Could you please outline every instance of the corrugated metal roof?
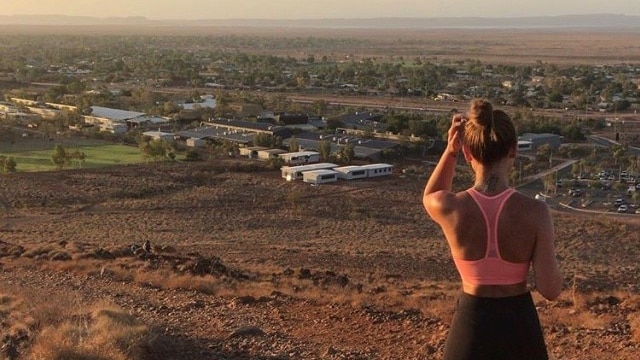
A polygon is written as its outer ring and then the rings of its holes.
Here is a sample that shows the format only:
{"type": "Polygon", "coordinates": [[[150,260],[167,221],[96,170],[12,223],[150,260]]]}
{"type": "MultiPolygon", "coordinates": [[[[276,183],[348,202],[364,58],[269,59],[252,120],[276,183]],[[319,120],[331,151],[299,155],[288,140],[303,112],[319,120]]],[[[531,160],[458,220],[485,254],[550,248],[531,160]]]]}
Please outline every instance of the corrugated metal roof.
{"type": "Polygon", "coordinates": [[[228,140],[236,143],[247,144],[253,141],[254,133],[238,131],[234,131],[222,128],[214,128],[207,127],[203,128],[199,128],[191,130],[181,131],[177,133],[180,137],[187,138],[228,140]]]}
{"type": "Polygon", "coordinates": [[[122,121],[131,119],[145,115],[145,113],[109,108],[97,106],[91,106],[92,111],[90,116],[100,117],[109,119],[122,121]]]}

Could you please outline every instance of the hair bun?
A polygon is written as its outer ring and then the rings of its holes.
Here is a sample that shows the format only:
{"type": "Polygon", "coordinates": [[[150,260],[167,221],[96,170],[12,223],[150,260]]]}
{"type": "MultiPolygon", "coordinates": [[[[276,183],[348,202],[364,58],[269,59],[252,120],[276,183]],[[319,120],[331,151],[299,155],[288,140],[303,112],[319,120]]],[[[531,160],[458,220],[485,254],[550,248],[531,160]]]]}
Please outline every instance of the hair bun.
{"type": "Polygon", "coordinates": [[[469,111],[469,120],[474,122],[481,126],[488,127],[490,130],[493,126],[493,109],[491,103],[485,100],[477,99],[472,101],[469,111]]]}

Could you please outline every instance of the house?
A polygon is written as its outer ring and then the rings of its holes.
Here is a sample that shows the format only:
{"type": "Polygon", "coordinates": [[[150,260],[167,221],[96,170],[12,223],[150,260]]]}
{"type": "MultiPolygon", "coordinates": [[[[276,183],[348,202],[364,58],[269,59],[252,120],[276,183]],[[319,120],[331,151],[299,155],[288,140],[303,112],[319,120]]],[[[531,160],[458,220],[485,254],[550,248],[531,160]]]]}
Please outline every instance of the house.
{"type": "Polygon", "coordinates": [[[18,107],[16,105],[9,103],[4,102],[0,102],[0,111],[8,113],[14,113],[19,111],[18,107]]]}
{"type": "Polygon", "coordinates": [[[519,140],[517,145],[517,149],[519,152],[522,151],[529,151],[533,149],[533,141],[519,140]]]}
{"type": "Polygon", "coordinates": [[[284,113],[280,113],[275,115],[275,120],[278,125],[290,125],[303,124],[307,124],[310,118],[305,114],[296,114],[284,113]]]}
{"type": "Polygon", "coordinates": [[[256,133],[264,133],[269,135],[278,136],[282,138],[288,138],[291,134],[291,130],[284,127],[265,123],[247,121],[230,119],[215,119],[202,124],[209,126],[211,129],[224,129],[228,131],[242,131],[256,133]]]}
{"type": "MultiPolygon", "coordinates": [[[[178,139],[185,141],[189,139],[198,139],[206,141],[208,140],[225,141],[229,141],[246,147],[248,144],[252,143],[255,133],[248,131],[234,130],[230,130],[226,128],[212,127],[207,126],[189,130],[179,131],[177,134],[178,139]]],[[[257,152],[253,155],[257,156],[257,152]]]]}
{"type": "Polygon", "coordinates": [[[303,173],[303,182],[307,183],[316,184],[328,183],[337,181],[337,172],[333,170],[327,169],[320,169],[318,170],[307,171],[303,173]]]}
{"type": "Polygon", "coordinates": [[[216,100],[213,95],[204,95],[200,96],[200,101],[196,102],[186,103],[179,104],[183,107],[184,110],[193,110],[201,108],[206,108],[215,109],[217,105],[217,104],[216,100]]]}
{"type": "Polygon", "coordinates": [[[557,150],[560,146],[562,142],[563,137],[559,135],[547,133],[539,133],[541,134],[533,133],[526,133],[519,136],[518,140],[519,144],[522,141],[526,141],[531,143],[530,150],[534,151],[539,147],[545,144],[550,145],[552,149],[557,150]]]}
{"type": "Polygon", "coordinates": [[[267,160],[278,157],[281,154],[286,153],[286,150],[280,149],[263,149],[265,150],[261,150],[257,151],[257,155],[259,159],[266,160],[267,160]]]}
{"type": "MultiPolygon", "coordinates": [[[[331,153],[338,153],[342,147],[349,144],[353,145],[354,153],[355,158],[366,159],[376,161],[381,158],[384,151],[395,149],[401,146],[399,142],[383,140],[361,138],[355,135],[342,134],[319,134],[311,132],[297,133],[295,140],[301,150],[312,151],[316,151],[320,149],[320,145],[322,141],[329,141],[331,146],[331,153]]],[[[285,138],[283,141],[283,146],[289,146],[291,142],[292,138],[285,138]]]]}
{"type": "Polygon", "coordinates": [[[374,132],[384,132],[386,129],[386,124],[380,123],[383,118],[383,114],[379,114],[368,112],[357,112],[352,114],[346,114],[339,117],[339,121],[343,123],[345,128],[361,130],[370,130],[374,132]]]}
{"type": "Polygon", "coordinates": [[[153,140],[157,140],[174,141],[174,134],[172,133],[157,131],[147,131],[142,133],[143,136],[146,136],[152,138],[153,140]]]}
{"type": "Polygon", "coordinates": [[[60,110],[51,108],[43,107],[27,106],[26,108],[32,113],[38,115],[44,119],[53,119],[60,115],[61,111],[60,110]]]}
{"type": "Polygon", "coordinates": [[[145,114],[141,112],[137,112],[96,106],[90,106],[91,114],[82,116],[86,124],[98,126],[101,131],[106,131],[114,133],[122,133],[127,131],[129,126],[127,122],[137,118],[143,117],[145,114]]]}
{"type": "Polygon", "coordinates": [[[186,144],[188,147],[197,148],[205,147],[207,145],[207,141],[203,139],[193,138],[189,138],[186,140],[186,144]]]}
{"type": "Polygon", "coordinates": [[[241,117],[256,117],[262,114],[263,110],[262,106],[258,104],[246,103],[229,103],[229,108],[236,113],[241,117]]]}
{"type": "Polygon", "coordinates": [[[258,146],[252,146],[248,147],[241,147],[239,148],[239,152],[240,156],[246,156],[250,158],[257,158],[258,156],[258,151],[260,151],[268,149],[269,148],[258,146]]]}
{"type": "Polygon", "coordinates": [[[278,156],[283,159],[286,164],[295,165],[308,164],[313,163],[317,163],[320,159],[320,153],[313,151],[300,151],[296,152],[283,153],[278,156]]]}
{"type": "Polygon", "coordinates": [[[143,128],[156,128],[169,123],[170,121],[169,119],[157,116],[142,116],[127,120],[126,121],[127,126],[132,129],[143,128]]]}

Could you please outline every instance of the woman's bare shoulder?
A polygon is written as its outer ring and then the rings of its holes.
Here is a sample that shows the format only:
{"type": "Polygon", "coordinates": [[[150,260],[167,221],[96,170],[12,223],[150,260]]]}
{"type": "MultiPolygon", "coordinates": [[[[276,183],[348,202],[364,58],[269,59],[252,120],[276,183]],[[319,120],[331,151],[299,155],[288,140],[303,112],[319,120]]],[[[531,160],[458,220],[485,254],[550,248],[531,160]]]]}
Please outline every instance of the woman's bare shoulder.
{"type": "Polygon", "coordinates": [[[544,202],[533,198],[521,192],[516,191],[512,197],[516,207],[518,209],[526,210],[527,213],[532,214],[541,215],[546,214],[549,210],[547,204],[544,202]]]}
{"type": "Polygon", "coordinates": [[[461,203],[464,199],[466,192],[456,192],[446,191],[438,191],[424,196],[423,202],[428,212],[437,212],[443,215],[453,212],[460,208],[461,203]]]}

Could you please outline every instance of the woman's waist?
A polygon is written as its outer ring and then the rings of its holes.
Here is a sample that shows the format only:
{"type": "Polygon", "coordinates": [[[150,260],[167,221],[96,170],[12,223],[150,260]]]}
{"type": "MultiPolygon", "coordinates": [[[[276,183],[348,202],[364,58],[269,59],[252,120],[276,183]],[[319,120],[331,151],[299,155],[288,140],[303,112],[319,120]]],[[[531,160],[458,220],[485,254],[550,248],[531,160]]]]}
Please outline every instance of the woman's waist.
{"type": "Polygon", "coordinates": [[[514,284],[500,285],[492,285],[474,284],[463,282],[463,292],[471,296],[491,298],[502,298],[520,296],[529,292],[526,281],[525,281],[514,284]]]}

